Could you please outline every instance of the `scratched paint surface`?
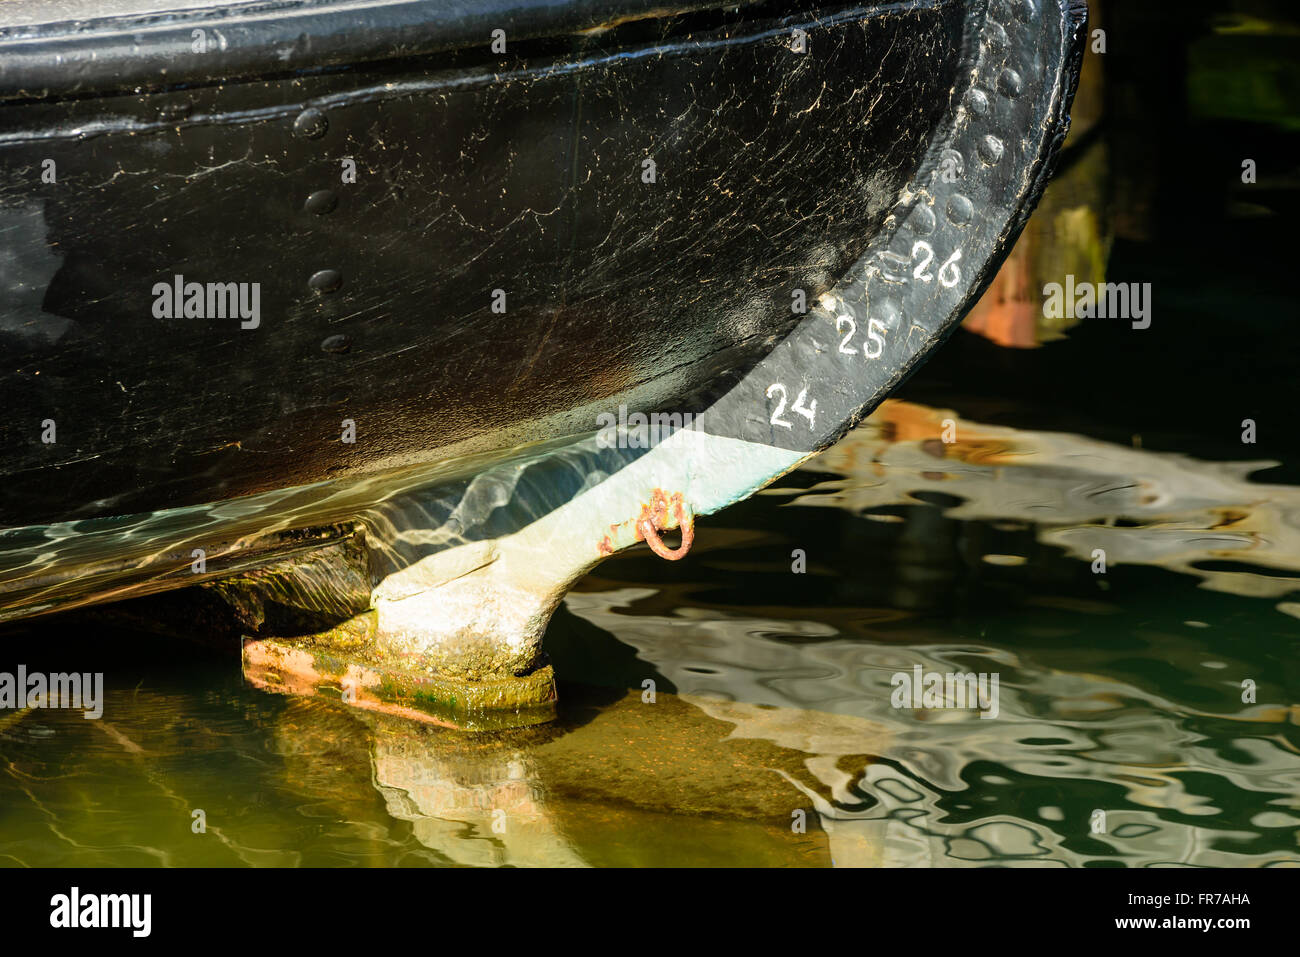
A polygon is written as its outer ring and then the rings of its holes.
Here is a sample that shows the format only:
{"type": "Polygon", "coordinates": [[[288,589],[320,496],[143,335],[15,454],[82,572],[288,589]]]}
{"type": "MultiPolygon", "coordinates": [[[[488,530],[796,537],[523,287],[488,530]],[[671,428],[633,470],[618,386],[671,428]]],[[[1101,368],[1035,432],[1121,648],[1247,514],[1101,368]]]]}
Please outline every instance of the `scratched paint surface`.
{"type": "Polygon", "coordinates": [[[13,265],[2,280],[22,302],[0,327],[9,362],[0,376],[0,395],[67,425],[56,447],[27,441],[26,426],[0,421],[0,440],[8,449],[0,518],[7,526],[143,513],[466,455],[507,455],[519,446],[592,431],[592,404],[699,411],[749,369],[794,323],[790,289],[803,288],[812,302],[857,258],[920,161],[947,101],[961,51],[963,5],[953,0],[840,9],[808,25],[815,56],[789,50],[789,25],[775,12],[656,19],[571,37],[502,65],[473,50],[291,79],[5,107],[0,119],[0,250],[13,265]],[[177,276],[189,281],[258,283],[261,313],[254,329],[237,320],[159,319],[152,288],[177,276]],[[56,188],[35,195],[30,184],[47,158],[62,172],[56,188]],[[344,418],[357,422],[356,444],[338,441],[344,418]],[[360,171],[354,183],[341,183],[344,157],[360,171]],[[657,164],[654,183],[641,181],[643,160],[657,164]],[[40,477],[57,466],[57,488],[40,477]]]}

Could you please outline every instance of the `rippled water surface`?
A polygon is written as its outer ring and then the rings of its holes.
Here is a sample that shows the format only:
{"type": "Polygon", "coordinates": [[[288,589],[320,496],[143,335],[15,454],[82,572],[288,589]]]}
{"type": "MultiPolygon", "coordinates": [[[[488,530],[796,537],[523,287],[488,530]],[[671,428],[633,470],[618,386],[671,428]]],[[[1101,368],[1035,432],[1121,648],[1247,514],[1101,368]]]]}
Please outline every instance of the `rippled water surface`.
{"type": "Polygon", "coordinates": [[[546,728],[470,736],[348,710],[337,704],[265,694],[243,684],[235,648],[206,650],[97,612],[9,628],[5,669],[105,671],[108,688],[102,720],[56,710],[5,712],[0,720],[0,857],[11,865],[537,865],[679,864],[840,865],[1271,865],[1300,863],[1300,709],[1296,704],[1300,592],[1300,488],[1261,484],[1250,463],[1227,464],[1073,435],[982,424],[941,408],[891,401],[841,445],[751,500],[703,522],[690,560],[664,564],[642,549],[607,561],[566,599],[546,638],[561,684],[560,721],[546,728]],[[997,717],[971,709],[894,708],[891,679],[921,672],[998,674],[997,717]],[[955,422],[957,442],[938,439],[946,418],[955,422]]]}

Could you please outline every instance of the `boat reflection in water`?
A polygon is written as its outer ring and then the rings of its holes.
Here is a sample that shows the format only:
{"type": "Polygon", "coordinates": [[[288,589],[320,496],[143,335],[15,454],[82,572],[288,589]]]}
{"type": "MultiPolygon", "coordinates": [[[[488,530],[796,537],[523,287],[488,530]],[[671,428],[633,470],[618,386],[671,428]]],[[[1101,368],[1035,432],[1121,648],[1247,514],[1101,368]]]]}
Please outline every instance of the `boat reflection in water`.
{"type": "Polygon", "coordinates": [[[121,643],[97,629],[86,637],[114,652],[103,721],[50,710],[10,714],[0,734],[8,771],[0,782],[0,851],[10,862],[61,864],[803,865],[1268,865],[1300,863],[1300,710],[1294,701],[1295,576],[1300,570],[1300,488],[1247,482],[1250,466],[1216,464],[1072,436],[983,426],[938,409],[891,401],[841,445],[702,531],[697,562],[686,572],[640,551],[611,559],[566,599],[546,638],[562,686],[556,723],[502,733],[464,734],[314,699],[262,694],[229,672],[152,653],[137,631],[121,643]],[[969,708],[895,708],[894,675],[921,672],[997,674],[996,718],[969,708]],[[953,418],[957,442],[936,441],[937,427],[953,418]],[[792,573],[792,552],[806,551],[806,572],[792,573]],[[204,810],[206,833],[191,832],[194,809],[204,810]],[[1095,573],[1094,549],[1106,550],[1106,573],[1095,573]],[[1245,680],[1255,682],[1254,702],[1242,702],[1245,680]],[[143,657],[120,658],[128,643],[143,657]]]}
{"type": "Polygon", "coordinates": [[[1294,650],[1295,575],[1300,572],[1300,489],[1246,481],[1258,464],[1215,464],[1065,435],[980,426],[940,410],[891,401],[853,435],[753,508],[745,527],[703,536],[705,579],[646,588],[639,558],[617,560],[572,595],[549,640],[561,675],[623,682],[632,691],[577,690],[555,729],[470,738],[366,715],[373,782],[392,817],[409,822],[418,841],[464,864],[743,862],[906,866],[1115,862],[1225,866],[1300,862],[1295,843],[1300,817],[1300,711],[1258,655],[1274,639],[1280,659],[1294,650]],[[797,591],[783,542],[835,540],[808,528],[807,509],[820,509],[840,528],[846,511],[863,518],[831,554],[811,558],[807,575],[832,580],[858,554],[879,563],[848,579],[868,594],[837,606],[820,596],[806,609],[772,602],[797,591]],[[985,721],[977,710],[912,710],[891,704],[892,675],[922,672],[999,674],[998,714],[985,721]],[[1144,600],[1123,580],[1140,565],[1176,572],[1144,600]],[[996,597],[953,615],[945,596],[987,588],[996,597]],[[934,439],[946,417],[955,420],[957,442],[934,439]],[[1241,703],[1244,678],[1257,682],[1256,704],[1241,703]],[[594,646],[614,640],[636,652],[622,657],[594,646]],[[1094,574],[1096,548],[1106,551],[1107,571],[1094,574]],[[1247,605],[1222,603],[1214,594],[1249,596],[1247,605]],[[1170,589],[1190,593],[1182,603],[1161,601],[1170,589]],[[791,829],[803,812],[807,834],[791,829]],[[1172,682],[1161,664],[1183,671],[1172,682]],[[1192,609],[1182,621],[1169,605],[1192,609]],[[738,586],[746,601],[727,601],[738,586]]]}

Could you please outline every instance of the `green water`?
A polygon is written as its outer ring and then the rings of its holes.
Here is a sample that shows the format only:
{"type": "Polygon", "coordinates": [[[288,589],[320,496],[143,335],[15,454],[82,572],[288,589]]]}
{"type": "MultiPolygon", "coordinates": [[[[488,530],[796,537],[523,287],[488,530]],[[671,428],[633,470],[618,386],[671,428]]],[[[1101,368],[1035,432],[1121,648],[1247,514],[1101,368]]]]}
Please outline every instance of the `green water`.
{"type": "Polygon", "coordinates": [[[102,719],[67,710],[6,711],[0,733],[0,859],[10,865],[954,865],[1300,864],[1300,709],[1296,705],[1300,602],[1300,488],[1256,484],[1207,463],[1085,438],[959,421],[953,448],[897,438],[895,421],[949,413],[896,402],[811,467],[701,525],[693,555],[670,565],[641,550],[613,558],[580,584],[554,619],[546,639],[560,682],[560,719],[548,728],[470,736],[355,712],[339,704],[266,694],[243,683],[236,652],[145,634],[102,613],[47,619],[8,629],[3,669],[104,671],[106,685],[102,719]],[[999,674],[998,711],[894,708],[891,677],[921,671],[999,674]],[[1100,574],[1088,557],[1098,541],[1117,558],[1100,574]],[[1242,701],[1244,680],[1255,682],[1255,702],[1242,701]],[[1238,516],[1232,528],[1216,528],[1225,510],[1238,516]]]}
{"type": "MultiPolygon", "coordinates": [[[[71,710],[0,711],[0,861],[10,865],[517,865],[1026,866],[1289,865],[1300,863],[1300,455],[1290,422],[1300,324],[1281,322],[1276,290],[1262,280],[1248,291],[1257,307],[1225,338],[1223,319],[1246,294],[1217,277],[1166,295],[1151,330],[1086,321],[1065,340],[1036,350],[1005,351],[961,333],[890,403],[841,444],[754,498],[699,522],[691,556],[666,564],[643,548],[611,558],[580,583],[554,617],[545,641],[559,679],[559,720],[541,729],[471,736],[357,712],[339,704],[263,693],[243,682],[237,647],[210,648],[150,630],[161,621],[147,599],[119,608],[34,619],[4,628],[0,670],[105,672],[104,717],[92,721],[71,710]],[[929,672],[998,675],[997,717],[982,718],[978,709],[894,707],[893,676],[929,672]],[[1258,442],[1242,443],[1239,420],[1257,419],[1258,442]],[[950,417],[956,441],[939,438],[950,417]]],[[[1147,276],[1173,268],[1142,246],[1117,247],[1113,268],[1147,276]]]]}

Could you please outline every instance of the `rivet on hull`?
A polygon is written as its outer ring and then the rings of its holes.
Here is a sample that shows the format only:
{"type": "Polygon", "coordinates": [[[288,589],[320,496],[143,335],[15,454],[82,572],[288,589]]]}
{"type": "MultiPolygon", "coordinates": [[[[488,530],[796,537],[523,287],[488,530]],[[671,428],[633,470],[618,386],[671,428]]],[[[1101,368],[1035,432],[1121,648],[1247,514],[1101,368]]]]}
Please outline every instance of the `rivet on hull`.
{"type": "Polygon", "coordinates": [[[324,269],[316,272],[308,280],[308,286],[318,293],[328,293],[336,290],[342,285],[342,274],[336,269],[324,269]]]}
{"type": "Polygon", "coordinates": [[[333,190],[323,189],[311,193],[305,201],[304,208],[309,212],[319,215],[328,214],[336,208],[338,201],[337,195],[333,190]]]}
{"type": "Polygon", "coordinates": [[[328,128],[328,120],[323,112],[315,108],[307,108],[298,115],[293,124],[294,133],[302,138],[314,139],[324,135],[328,128]]]}

